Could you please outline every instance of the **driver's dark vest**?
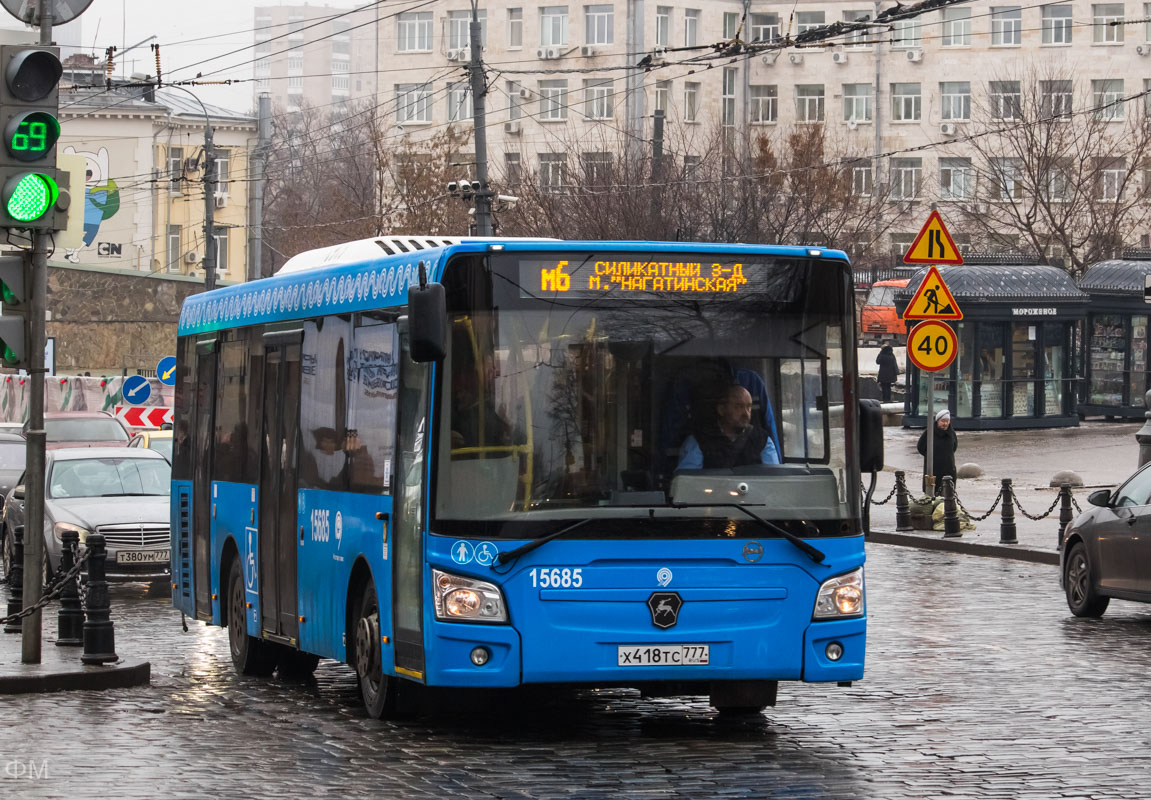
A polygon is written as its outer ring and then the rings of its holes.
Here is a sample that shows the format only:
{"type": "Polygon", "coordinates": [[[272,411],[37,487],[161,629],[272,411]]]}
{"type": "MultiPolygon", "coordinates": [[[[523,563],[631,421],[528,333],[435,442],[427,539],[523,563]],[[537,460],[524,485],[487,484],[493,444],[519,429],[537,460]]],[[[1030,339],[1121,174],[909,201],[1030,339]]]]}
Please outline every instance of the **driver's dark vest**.
{"type": "Polygon", "coordinates": [[[720,431],[695,434],[702,453],[704,469],[731,468],[762,463],[762,452],[768,441],[768,433],[760,427],[751,426],[733,440],[720,431]]]}

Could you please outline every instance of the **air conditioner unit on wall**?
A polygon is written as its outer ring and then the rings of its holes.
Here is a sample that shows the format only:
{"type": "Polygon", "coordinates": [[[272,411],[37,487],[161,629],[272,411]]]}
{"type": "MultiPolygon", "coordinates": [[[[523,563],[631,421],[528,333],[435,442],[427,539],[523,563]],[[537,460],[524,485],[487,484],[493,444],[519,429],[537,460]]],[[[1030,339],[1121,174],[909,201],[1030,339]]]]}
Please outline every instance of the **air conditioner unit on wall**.
{"type": "Polygon", "coordinates": [[[803,54],[797,53],[793,53],[789,55],[789,59],[792,64],[798,65],[802,65],[804,62],[804,58],[803,54]]]}
{"type": "Polygon", "coordinates": [[[185,262],[189,264],[194,264],[198,262],[199,258],[198,254],[194,251],[190,251],[185,254],[185,262]]]}
{"type": "Polygon", "coordinates": [[[214,197],[215,208],[223,208],[227,206],[228,198],[228,194],[216,194],[214,197]]]}
{"type": "Polygon", "coordinates": [[[911,49],[907,51],[907,58],[909,62],[922,62],[923,54],[922,50],[916,49],[911,49]]]}
{"type": "Polygon", "coordinates": [[[1143,56],[1151,55],[1151,44],[1141,44],[1136,46],[1135,50],[1138,55],[1143,56]]]}
{"type": "Polygon", "coordinates": [[[761,58],[761,62],[766,66],[770,66],[775,63],[779,56],[779,50],[772,50],[764,53],[761,58]]]}
{"type": "Polygon", "coordinates": [[[848,61],[848,54],[845,52],[833,52],[832,57],[833,63],[840,64],[846,64],[848,61]]]}
{"type": "Polygon", "coordinates": [[[470,47],[463,47],[465,48],[451,49],[447,50],[447,60],[453,62],[469,62],[471,59],[470,47]]]}
{"type": "Polygon", "coordinates": [[[519,135],[523,129],[520,121],[516,120],[517,121],[508,121],[504,123],[504,130],[506,134],[513,135],[519,135]]]}
{"type": "Polygon", "coordinates": [[[953,136],[956,132],[956,127],[954,123],[945,122],[940,125],[940,133],[945,136],[953,136]]]}
{"type": "Polygon", "coordinates": [[[552,46],[538,48],[536,52],[538,58],[544,60],[550,60],[560,58],[560,48],[552,46]]]}
{"type": "Polygon", "coordinates": [[[661,64],[666,62],[667,56],[667,48],[662,46],[658,46],[652,49],[652,64],[661,64]]]}
{"type": "Polygon", "coordinates": [[[858,126],[858,122],[854,119],[850,119],[846,121],[846,127],[850,130],[855,130],[858,126]]]}
{"type": "Polygon", "coordinates": [[[593,57],[597,55],[597,48],[592,45],[585,45],[581,47],[581,55],[585,57],[593,57]]]}

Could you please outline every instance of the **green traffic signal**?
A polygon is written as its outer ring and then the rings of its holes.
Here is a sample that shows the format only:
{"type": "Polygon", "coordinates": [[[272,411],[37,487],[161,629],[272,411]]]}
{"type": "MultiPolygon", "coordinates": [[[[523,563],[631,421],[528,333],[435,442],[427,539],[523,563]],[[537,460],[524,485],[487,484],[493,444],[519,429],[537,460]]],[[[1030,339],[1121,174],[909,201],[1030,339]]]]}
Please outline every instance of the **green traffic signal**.
{"type": "Polygon", "coordinates": [[[4,144],[10,156],[21,161],[30,162],[45,159],[55,146],[61,131],[60,124],[56,117],[47,111],[34,111],[13,116],[5,126],[4,144]]]}
{"type": "Polygon", "coordinates": [[[3,201],[8,215],[17,222],[33,222],[44,216],[52,207],[58,196],[59,190],[54,180],[46,174],[29,172],[11,177],[3,189],[3,201]]]}

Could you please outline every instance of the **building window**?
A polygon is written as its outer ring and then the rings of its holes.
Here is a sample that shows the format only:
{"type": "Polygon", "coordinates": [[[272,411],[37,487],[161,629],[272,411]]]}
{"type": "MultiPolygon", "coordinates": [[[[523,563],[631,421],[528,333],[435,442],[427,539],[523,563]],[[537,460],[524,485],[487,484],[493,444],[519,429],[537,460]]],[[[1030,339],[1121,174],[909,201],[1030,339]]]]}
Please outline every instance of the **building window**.
{"type": "Polygon", "coordinates": [[[1097,169],[1097,195],[1098,199],[1110,201],[1121,200],[1127,173],[1124,158],[1106,158],[1098,160],[1097,169]]]}
{"type": "Polygon", "coordinates": [[[522,179],[522,167],[521,154],[517,152],[508,152],[504,154],[504,177],[506,185],[510,188],[518,187],[521,183],[522,179]]]}
{"type": "Polygon", "coordinates": [[[1017,6],[991,8],[992,46],[1017,46],[1021,44],[1021,8],[1017,6]]]}
{"type": "Polygon", "coordinates": [[[333,54],[350,56],[351,52],[350,23],[342,20],[333,22],[332,52],[333,54]]]}
{"type": "Polygon", "coordinates": [[[916,234],[908,233],[890,233],[891,249],[891,253],[894,258],[901,261],[903,257],[910,248],[916,237],[916,234]]]}
{"type": "Polygon", "coordinates": [[[780,39],[780,23],[778,14],[772,13],[759,13],[750,15],[751,24],[750,31],[751,41],[770,42],[780,39]]]}
{"type": "Polygon", "coordinates": [[[1143,106],[1144,114],[1149,118],[1151,118],[1151,79],[1144,78],[1143,81],[1143,90],[1144,94],[1143,101],[1143,106]]]}
{"type": "Polygon", "coordinates": [[[1070,116],[1072,112],[1072,99],[1073,85],[1071,80],[1039,81],[1041,115],[1045,118],[1070,116]]]}
{"type": "Polygon", "coordinates": [[[943,120],[966,121],[970,119],[971,107],[971,97],[970,82],[964,81],[960,82],[940,82],[941,102],[941,116],[943,120]]]}
{"type": "Polygon", "coordinates": [[[614,14],[613,5],[590,5],[585,7],[586,29],[585,44],[592,45],[611,45],[614,41],[614,14]]]}
{"type": "Polygon", "coordinates": [[[1122,120],[1124,116],[1124,83],[1122,79],[1091,80],[1093,106],[1095,110],[1095,118],[1105,120],[1122,120]]]}
{"type": "Polygon", "coordinates": [[[1021,94],[1020,81],[991,81],[989,85],[990,105],[992,119],[1003,120],[1014,120],[1020,118],[1021,104],[1021,94]]]}
{"type": "Polygon", "coordinates": [[[1151,42],[1151,3],[1144,3],[1143,7],[1144,11],[1143,15],[1145,20],[1144,27],[1144,42],[1151,42]]]}
{"type": "Polygon", "coordinates": [[[340,92],[347,93],[350,89],[349,64],[347,60],[333,60],[331,63],[331,87],[334,92],[340,92]]]}
{"type": "Polygon", "coordinates": [[[873,192],[873,173],[871,165],[865,166],[855,166],[851,168],[851,192],[852,196],[863,197],[870,197],[873,192]]]}
{"type": "MultiPolygon", "coordinates": [[[[848,31],[844,37],[844,43],[847,49],[856,50],[866,50],[872,46],[869,42],[870,30],[866,28],[859,28],[848,31]]],[[[872,12],[865,10],[851,10],[843,12],[843,21],[847,23],[854,23],[870,20],[872,12]]]]}
{"type": "Polygon", "coordinates": [[[725,127],[732,127],[736,124],[735,101],[736,70],[732,68],[724,68],[722,78],[721,111],[721,124],[725,127]]]}
{"type": "Polygon", "coordinates": [[[825,13],[822,11],[809,11],[805,12],[798,12],[796,16],[797,20],[798,33],[802,34],[808,31],[825,25],[825,13]]]}
{"type": "Polygon", "coordinates": [[[1019,178],[1019,166],[1017,160],[1013,158],[990,158],[991,174],[996,184],[996,198],[1000,201],[1007,201],[1018,200],[1022,198],[1022,184],[1019,178]]]}
{"type": "Polygon", "coordinates": [[[447,97],[448,101],[448,122],[472,120],[473,115],[473,109],[470,85],[466,82],[448,83],[447,97]]]}
{"type": "Polygon", "coordinates": [[[296,90],[296,93],[302,93],[302,75],[289,75],[288,80],[287,87],[289,91],[296,90]]]}
{"type": "Polygon", "coordinates": [[[943,47],[971,46],[971,8],[947,8],[943,10],[942,43],[943,47]]]}
{"type": "Polygon", "coordinates": [[[433,24],[433,12],[406,12],[399,15],[397,22],[397,51],[402,52],[430,52],[432,48],[433,24]]]}
{"type": "Polygon", "coordinates": [[[1124,39],[1124,4],[1096,4],[1092,6],[1093,12],[1093,42],[1101,44],[1115,44],[1122,43],[1124,39]]]}
{"type": "Polygon", "coordinates": [[[967,158],[941,158],[939,162],[940,176],[940,196],[942,200],[956,201],[969,200],[973,194],[973,174],[971,160],[967,158]]]}
{"type": "Polygon", "coordinates": [[[299,54],[295,54],[288,57],[287,66],[288,71],[291,75],[293,73],[302,74],[303,68],[303,56],[299,54]]]}
{"type": "Polygon", "coordinates": [[[580,154],[585,186],[604,187],[611,184],[612,155],[608,152],[587,152],[580,154]]]}
{"type": "Polygon", "coordinates": [[[541,46],[565,45],[568,43],[568,6],[545,6],[540,9],[541,21],[541,46]]]}
{"type": "Polygon", "coordinates": [[[917,83],[895,83],[891,85],[892,99],[892,112],[894,121],[919,121],[921,117],[921,85],[917,83]]]}
{"type": "Polygon", "coordinates": [[[1046,169],[1044,176],[1044,189],[1047,199],[1051,202],[1064,202],[1070,198],[1070,171],[1066,165],[1058,165],[1046,169]]]}
{"type": "Polygon", "coordinates": [[[696,155],[685,155],[683,160],[684,162],[684,177],[687,179],[694,179],[701,164],[701,157],[696,155]]]}
{"type": "Polygon", "coordinates": [[[671,83],[669,80],[655,82],[655,102],[654,109],[663,111],[666,115],[669,110],[669,102],[671,83]]]}
{"type": "Polygon", "coordinates": [[[749,89],[750,95],[750,121],[755,124],[777,123],[778,107],[778,88],[774,85],[751,85],[749,89]]]}
{"type": "Polygon", "coordinates": [[[522,48],[523,44],[523,8],[509,8],[507,14],[507,25],[508,49],[522,48]]]}
{"type": "Polygon", "coordinates": [[[540,81],[539,88],[541,105],[539,118],[543,121],[567,120],[567,80],[548,80],[540,81]]]}
{"type": "Polygon", "coordinates": [[[181,268],[180,266],[183,255],[181,245],[181,226],[177,225],[169,225],[167,236],[167,270],[170,272],[179,272],[181,268]]]}
{"type": "MultiPolygon", "coordinates": [[[[448,16],[448,47],[454,49],[470,47],[470,35],[471,11],[449,11],[448,16]]],[[[481,27],[481,46],[486,46],[486,10],[478,10],[477,16],[481,27]]]]}
{"type": "Polygon", "coordinates": [[[168,147],[167,167],[170,183],[170,191],[175,194],[181,194],[183,189],[184,181],[184,159],[182,147],[168,147]]]}
{"type": "Polygon", "coordinates": [[[397,103],[397,122],[402,123],[423,123],[432,121],[432,106],[430,85],[426,84],[397,84],[396,89],[397,103]]]}
{"type": "Polygon", "coordinates": [[[522,100],[520,96],[521,84],[519,81],[509,81],[506,85],[506,89],[509,102],[508,111],[509,113],[508,120],[517,120],[521,118],[522,114],[522,100]]]}
{"type": "Polygon", "coordinates": [[[814,122],[823,122],[825,115],[825,97],[824,84],[816,85],[797,85],[795,98],[796,104],[796,113],[797,121],[809,123],[814,122]]]}
{"type": "Polygon", "coordinates": [[[921,27],[917,19],[896,20],[892,24],[892,48],[916,48],[921,46],[921,27]]]}
{"type": "Polygon", "coordinates": [[[725,12],[723,15],[723,38],[728,40],[733,39],[737,36],[741,19],[741,14],[733,12],[725,12]]]}
{"type": "Polygon", "coordinates": [[[1046,45],[1067,45],[1072,43],[1072,5],[1054,5],[1042,7],[1042,43],[1046,45]]]}
{"type": "Polygon", "coordinates": [[[229,193],[230,179],[230,151],[225,149],[217,149],[215,151],[215,157],[214,161],[216,185],[214,189],[214,194],[218,196],[225,196],[229,193]]]}
{"type": "Polygon", "coordinates": [[[685,17],[684,42],[684,47],[693,47],[698,45],[700,15],[700,11],[695,9],[686,9],[684,13],[685,17]]]}
{"type": "Polygon", "coordinates": [[[216,226],[213,230],[213,235],[215,247],[216,265],[216,272],[223,273],[229,269],[229,228],[216,226]]]}
{"type": "Polygon", "coordinates": [[[539,171],[541,189],[546,193],[559,193],[563,191],[566,185],[566,156],[562,153],[542,153],[539,157],[540,162],[539,171]]]}
{"type": "Polygon", "coordinates": [[[700,87],[700,83],[696,82],[684,82],[684,112],[683,117],[686,122],[695,122],[697,119],[700,87]]]}
{"type": "Polygon", "coordinates": [[[922,173],[922,158],[892,158],[891,163],[891,200],[914,200],[918,198],[920,190],[922,173]]]}
{"type": "Polygon", "coordinates": [[[872,84],[865,83],[843,84],[844,110],[844,120],[848,122],[870,122],[872,118],[872,107],[874,95],[872,84]]]}
{"type": "Polygon", "coordinates": [[[672,8],[667,6],[657,6],[656,10],[655,43],[656,46],[668,47],[671,40],[670,32],[672,8]]]}
{"type": "Polygon", "coordinates": [[[590,119],[599,120],[613,119],[612,90],[613,81],[596,79],[589,80],[584,79],[585,107],[585,116],[590,119]]]}

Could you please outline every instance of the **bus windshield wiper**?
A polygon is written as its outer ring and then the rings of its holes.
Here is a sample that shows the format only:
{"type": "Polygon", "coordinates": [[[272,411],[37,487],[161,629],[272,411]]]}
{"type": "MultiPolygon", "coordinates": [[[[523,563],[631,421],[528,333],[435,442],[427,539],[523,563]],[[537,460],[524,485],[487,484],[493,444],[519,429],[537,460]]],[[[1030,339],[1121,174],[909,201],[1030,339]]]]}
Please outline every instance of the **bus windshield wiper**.
{"type": "Polygon", "coordinates": [[[695,504],[673,503],[672,508],[698,508],[703,507],[736,508],[767,529],[778,534],[790,542],[807,555],[816,563],[823,563],[826,557],[824,553],[810,544],[800,537],[788,531],[784,528],[761,517],[742,505],[734,503],[705,503],[695,504]]]}
{"type": "Polygon", "coordinates": [[[590,522],[592,518],[585,518],[566,526],[550,534],[535,539],[510,551],[499,553],[492,563],[492,567],[506,563],[545,544],[550,541],[566,534],[590,522]]]}

